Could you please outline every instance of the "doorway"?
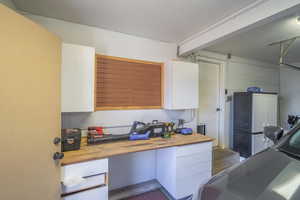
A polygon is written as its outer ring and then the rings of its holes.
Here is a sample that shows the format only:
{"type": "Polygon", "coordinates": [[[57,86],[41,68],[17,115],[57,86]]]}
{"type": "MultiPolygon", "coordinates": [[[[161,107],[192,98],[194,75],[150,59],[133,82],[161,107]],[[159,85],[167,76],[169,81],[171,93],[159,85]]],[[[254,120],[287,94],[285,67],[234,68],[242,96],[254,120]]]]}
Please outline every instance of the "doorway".
{"type": "Polygon", "coordinates": [[[198,61],[199,65],[199,99],[198,120],[198,124],[205,124],[206,128],[206,135],[215,139],[213,143],[214,146],[217,146],[221,144],[220,139],[220,111],[222,110],[220,102],[221,96],[221,68],[220,64],[206,61],[198,61]]]}

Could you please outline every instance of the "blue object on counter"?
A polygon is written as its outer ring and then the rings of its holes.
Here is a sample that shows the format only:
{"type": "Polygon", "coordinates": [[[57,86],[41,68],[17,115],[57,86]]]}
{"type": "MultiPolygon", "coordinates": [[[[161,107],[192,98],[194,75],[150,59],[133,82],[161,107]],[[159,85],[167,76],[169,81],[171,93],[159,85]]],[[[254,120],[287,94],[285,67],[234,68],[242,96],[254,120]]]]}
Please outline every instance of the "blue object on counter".
{"type": "Polygon", "coordinates": [[[147,140],[149,139],[150,131],[148,131],[144,134],[142,134],[135,132],[130,134],[129,139],[130,140],[147,140]]]}
{"type": "Polygon", "coordinates": [[[193,130],[190,128],[185,128],[181,129],[181,134],[185,135],[189,135],[193,133],[193,130]]]}
{"type": "Polygon", "coordinates": [[[247,90],[247,92],[259,92],[257,93],[262,92],[263,92],[263,89],[258,87],[248,87],[247,90]]]}

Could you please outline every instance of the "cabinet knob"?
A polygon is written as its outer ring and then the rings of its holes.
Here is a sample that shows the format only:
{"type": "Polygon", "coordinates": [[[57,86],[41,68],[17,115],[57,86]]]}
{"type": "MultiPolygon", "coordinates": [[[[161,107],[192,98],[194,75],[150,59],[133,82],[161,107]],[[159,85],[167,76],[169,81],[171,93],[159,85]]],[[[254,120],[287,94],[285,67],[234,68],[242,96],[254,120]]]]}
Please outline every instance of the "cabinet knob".
{"type": "Polygon", "coordinates": [[[55,152],[53,156],[53,160],[60,160],[64,157],[64,153],[60,152],[55,152]]]}
{"type": "Polygon", "coordinates": [[[54,144],[57,145],[60,143],[61,143],[61,138],[57,137],[55,137],[53,141],[54,144]]]}

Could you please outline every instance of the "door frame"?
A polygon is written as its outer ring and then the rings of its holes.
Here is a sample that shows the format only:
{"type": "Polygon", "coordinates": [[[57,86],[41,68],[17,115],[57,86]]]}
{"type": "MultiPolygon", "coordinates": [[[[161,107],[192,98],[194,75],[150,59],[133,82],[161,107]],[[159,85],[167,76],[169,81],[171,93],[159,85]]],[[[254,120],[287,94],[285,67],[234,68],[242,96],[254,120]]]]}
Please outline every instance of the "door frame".
{"type": "Polygon", "coordinates": [[[225,121],[225,115],[226,111],[225,100],[226,96],[225,92],[226,76],[226,68],[227,62],[221,60],[205,57],[206,56],[197,55],[196,58],[196,62],[203,62],[220,65],[218,66],[220,67],[219,74],[219,105],[221,110],[219,112],[219,127],[218,142],[218,146],[222,148],[228,148],[229,146],[229,138],[226,139],[226,134],[227,136],[225,129],[226,126],[225,121]]]}

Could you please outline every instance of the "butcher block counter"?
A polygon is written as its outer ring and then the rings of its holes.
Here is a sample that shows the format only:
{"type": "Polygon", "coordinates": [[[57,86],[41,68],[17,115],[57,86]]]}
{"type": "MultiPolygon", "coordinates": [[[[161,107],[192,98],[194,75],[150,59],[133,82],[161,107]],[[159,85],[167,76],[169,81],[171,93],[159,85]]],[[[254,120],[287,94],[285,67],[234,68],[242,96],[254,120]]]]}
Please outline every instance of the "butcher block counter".
{"type": "Polygon", "coordinates": [[[214,141],[210,137],[199,134],[186,135],[176,135],[172,135],[172,137],[167,139],[161,138],[152,138],[148,140],[141,140],[133,141],[125,140],[116,142],[106,143],[94,145],[87,145],[86,140],[87,139],[83,139],[81,149],[74,151],[69,151],[64,153],[65,155],[61,162],[62,165],[66,165],[105,158],[108,158],[113,156],[143,151],[160,149],[169,147],[178,146],[208,142],[214,141]]]}

